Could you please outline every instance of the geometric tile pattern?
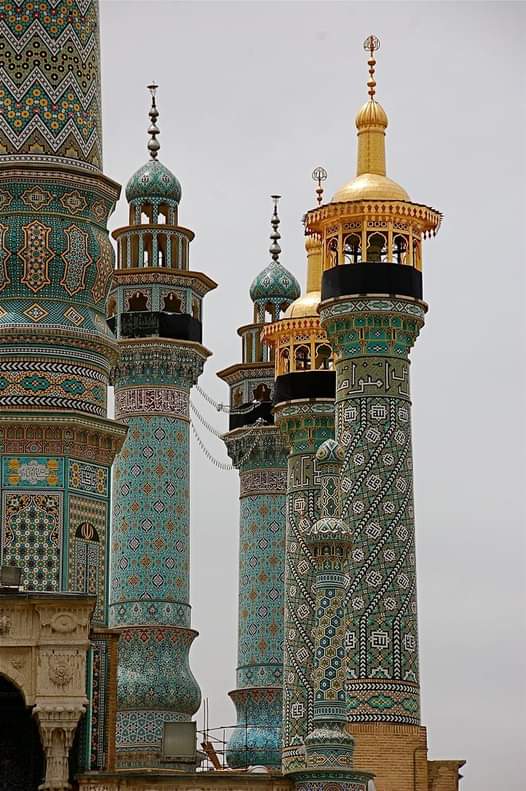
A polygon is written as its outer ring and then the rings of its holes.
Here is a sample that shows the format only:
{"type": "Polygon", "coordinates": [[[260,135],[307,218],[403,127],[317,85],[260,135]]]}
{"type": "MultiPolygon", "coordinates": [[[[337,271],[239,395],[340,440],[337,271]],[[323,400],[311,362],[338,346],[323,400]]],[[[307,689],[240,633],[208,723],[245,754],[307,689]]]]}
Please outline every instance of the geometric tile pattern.
{"type": "Polygon", "coordinates": [[[327,439],[332,438],[334,430],[334,404],[329,401],[310,405],[302,402],[276,407],[275,418],[289,444],[286,534],[284,651],[283,732],[282,768],[285,773],[305,769],[304,740],[312,728],[314,697],[312,678],[314,647],[312,640],[315,610],[315,599],[312,587],[314,579],[314,558],[306,540],[306,533],[319,516],[319,502],[320,483],[315,459],[316,449],[327,439]]]}
{"type": "Polygon", "coordinates": [[[350,722],[390,722],[416,726],[420,721],[412,453],[408,354],[423,323],[422,309],[411,302],[364,299],[338,303],[337,322],[334,313],[322,316],[332,344],[338,353],[337,374],[336,438],[346,451],[342,474],[343,516],[350,524],[353,536],[351,559],[351,584],[346,597],[349,625],[347,637],[348,659],[348,701],[350,722]]]}
{"type": "Polygon", "coordinates": [[[177,711],[183,719],[190,719],[200,704],[200,691],[189,667],[189,649],[197,633],[193,630],[165,627],[136,627],[120,631],[119,652],[118,711],[157,710],[177,711]]]}
{"type": "Polygon", "coordinates": [[[0,143],[3,152],[13,159],[17,156],[40,160],[48,156],[79,165],[88,164],[92,167],[101,168],[100,94],[97,4],[91,0],[66,0],[57,14],[57,0],[47,0],[38,4],[39,18],[27,11],[24,4],[17,2],[10,4],[11,14],[0,22],[0,34],[4,43],[0,59],[0,80],[4,89],[1,103],[0,126],[0,143]],[[29,69],[20,69],[20,63],[28,63],[29,69]]]}
{"type": "Polygon", "coordinates": [[[186,421],[162,416],[138,416],[127,420],[129,431],[123,448],[114,465],[114,496],[113,501],[111,623],[128,625],[150,623],[158,623],[159,608],[166,603],[171,603],[169,624],[185,627],[190,626],[189,587],[189,469],[189,426],[186,421]],[[136,616],[133,606],[135,602],[143,604],[136,616]]]}
{"type": "Polygon", "coordinates": [[[3,492],[1,539],[1,555],[3,564],[23,567],[22,584],[26,589],[36,591],[60,591],[61,558],[62,552],[62,495],[58,493],[43,493],[39,491],[3,492]]]}
{"type": "Polygon", "coordinates": [[[233,768],[245,768],[252,765],[279,766],[281,759],[281,729],[282,707],[282,688],[263,687],[251,689],[237,689],[229,694],[235,705],[238,727],[234,730],[228,743],[227,754],[228,765],[233,768]]]}
{"type": "Polygon", "coordinates": [[[106,535],[107,513],[108,507],[106,501],[93,498],[69,495],[69,590],[74,591],[86,592],[97,596],[97,603],[93,616],[94,623],[104,623],[105,619],[106,584],[106,535]]]}
{"type": "Polygon", "coordinates": [[[228,439],[228,450],[234,460],[240,459],[240,508],[238,658],[236,689],[229,694],[235,705],[238,727],[232,732],[227,749],[227,763],[233,769],[256,764],[279,766],[281,762],[281,728],[282,706],[284,559],[286,480],[286,453],[277,428],[266,427],[261,430],[261,440],[254,449],[254,434],[228,439]],[[252,450],[247,459],[247,448],[252,450]]]}

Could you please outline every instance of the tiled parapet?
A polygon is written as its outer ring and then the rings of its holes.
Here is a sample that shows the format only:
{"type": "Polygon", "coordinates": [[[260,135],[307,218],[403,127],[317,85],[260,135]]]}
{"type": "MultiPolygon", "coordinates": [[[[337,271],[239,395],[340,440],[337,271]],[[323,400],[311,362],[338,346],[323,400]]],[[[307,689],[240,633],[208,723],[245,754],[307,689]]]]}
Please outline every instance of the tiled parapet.
{"type": "Polygon", "coordinates": [[[231,458],[240,471],[239,597],[237,689],[229,693],[236,707],[237,726],[228,742],[227,759],[230,767],[256,765],[279,766],[281,762],[281,740],[283,649],[283,622],[285,506],[287,451],[279,431],[275,426],[244,427],[230,432],[224,438],[231,458]]]}
{"type": "Polygon", "coordinates": [[[286,512],[284,643],[284,677],[282,767],[285,773],[305,768],[304,740],[312,725],[314,694],[312,679],[314,645],[312,641],[312,631],[315,603],[312,587],[313,582],[314,560],[305,538],[305,532],[318,517],[319,482],[315,460],[316,449],[334,434],[334,404],[331,399],[282,403],[275,407],[275,419],[289,449],[286,512]]]}
{"type": "Polygon", "coordinates": [[[346,297],[322,304],[321,319],[337,354],[336,438],[346,451],[340,485],[343,493],[342,517],[349,520],[352,529],[351,584],[346,599],[349,614],[348,651],[348,699],[350,723],[394,723],[417,726],[420,722],[413,487],[409,376],[409,352],[423,323],[425,306],[416,300],[372,297],[346,297]]]}

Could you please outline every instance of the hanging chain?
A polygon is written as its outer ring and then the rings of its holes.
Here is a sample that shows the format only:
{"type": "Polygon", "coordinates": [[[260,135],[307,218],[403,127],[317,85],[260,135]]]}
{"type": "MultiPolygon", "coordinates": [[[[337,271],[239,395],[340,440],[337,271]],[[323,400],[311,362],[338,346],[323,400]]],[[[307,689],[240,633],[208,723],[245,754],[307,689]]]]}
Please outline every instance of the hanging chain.
{"type": "MultiPolygon", "coordinates": [[[[210,461],[218,468],[225,471],[230,471],[238,468],[233,465],[234,464],[221,462],[207,448],[197,431],[193,422],[191,421],[190,423],[193,434],[199,446],[206,457],[210,461]]],[[[240,466],[248,459],[255,449],[261,437],[256,433],[255,438],[253,443],[244,456],[238,460],[238,466],[240,466]]],[[[256,431],[265,421],[259,418],[248,431],[246,435],[247,437],[256,432],[256,431]]]]}
{"type": "Polygon", "coordinates": [[[222,435],[226,432],[220,432],[205,419],[201,414],[194,404],[190,398],[190,402],[189,400],[191,410],[206,429],[215,436],[222,439],[222,435]]]}
{"type": "Polygon", "coordinates": [[[221,411],[230,414],[244,414],[254,409],[254,404],[252,403],[244,407],[237,409],[232,409],[228,406],[220,402],[216,401],[197,384],[193,385],[197,392],[212,406],[218,411],[221,411]]]}

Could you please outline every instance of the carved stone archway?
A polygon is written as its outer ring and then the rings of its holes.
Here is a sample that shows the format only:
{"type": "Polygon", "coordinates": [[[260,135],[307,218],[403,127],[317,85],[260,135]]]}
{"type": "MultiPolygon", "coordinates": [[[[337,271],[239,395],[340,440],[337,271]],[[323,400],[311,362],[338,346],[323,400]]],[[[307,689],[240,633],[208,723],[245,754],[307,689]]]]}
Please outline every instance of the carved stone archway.
{"type": "Polygon", "coordinates": [[[45,764],[44,755],[37,724],[32,715],[31,709],[27,707],[23,694],[6,676],[0,676],[0,791],[36,791],[44,778],[45,764]]]}
{"type": "MultiPolygon", "coordinates": [[[[35,726],[38,730],[45,757],[45,776],[39,788],[43,791],[67,791],[70,787],[68,782],[69,768],[69,753],[78,723],[87,703],[86,690],[86,658],[89,645],[90,620],[95,604],[95,597],[82,594],[26,593],[0,594],[0,675],[6,677],[15,689],[20,691],[27,707],[31,707],[35,726]]],[[[30,785],[26,791],[34,791],[30,785]]]]}

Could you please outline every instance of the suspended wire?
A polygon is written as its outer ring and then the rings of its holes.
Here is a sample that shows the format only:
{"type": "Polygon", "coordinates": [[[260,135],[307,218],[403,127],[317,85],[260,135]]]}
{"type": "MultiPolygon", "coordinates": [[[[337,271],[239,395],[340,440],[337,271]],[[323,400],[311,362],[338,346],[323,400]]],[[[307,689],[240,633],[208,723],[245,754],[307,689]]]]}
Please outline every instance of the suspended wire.
{"type": "Polygon", "coordinates": [[[190,398],[190,407],[192,411],[205,428],[216,437],[221,438],[225,432],[218,431],[216,428],[206,421],[190,398]]]}
{"type": "MultiPolygon", "coordinates": [[[[211,405],[218,411],[221,411],[230,414],[244,414],[254,409],[254,403],[249,404],[243,407],[237,409],[233,409],[225,404],[216,401],[197,384],[195,384],[194,389],[211,405]]],[[[255,403],[260,403],[262,402],[256,401],[255,403]]]]}
{"type": "MultiPolygon", "coordinates": [[[[230,463],[221,462],[209,451],[196,429],[193,421],[190,421],[192,432],[200,448],[208,460],[212,462],[215,466],[224,471],[230,471],[238,468],[230,463]]],[[[255,433],[255,439],[253,443],[246,453],[238,460],[238,466],[240,466],[248,459],[255,449],[261,437],[255,432],[265,421],[260,418],[248,429],[245,436],[248,437],[255,433]]]]}

